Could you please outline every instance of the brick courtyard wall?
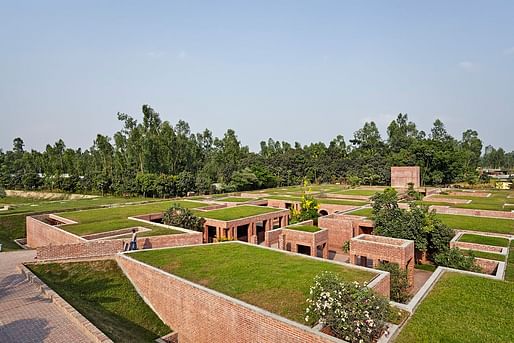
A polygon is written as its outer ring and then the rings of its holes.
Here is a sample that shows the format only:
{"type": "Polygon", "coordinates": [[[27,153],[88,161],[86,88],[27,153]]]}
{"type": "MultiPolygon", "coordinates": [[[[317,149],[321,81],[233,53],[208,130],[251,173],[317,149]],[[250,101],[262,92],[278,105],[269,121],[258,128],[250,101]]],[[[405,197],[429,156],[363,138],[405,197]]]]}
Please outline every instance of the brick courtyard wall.
{"type": "Polygon", "coordinates": [[[330,193],[326,196],[327,198],[344,199],[359,200],[364,201],[368,201],[370,197],[370,196],[361,195],[343,194],[330,193]]]}
{"type": "Polygon", "coordinates": [[[349,205],[329,204],[319,203],[319,208],[318,212],[322,211],[322,210],[326,211],[329,215],[334,213],[337,212],[342,212],[352,210],[357,208],[361,206],[359,205],[349,205]]]}
{"type": "Polygon", "coordinates": [[[496,261],[485,259],[479,258],[475,258],[475,261],[477,265],[481,268],[483,273],[492,275],[493,274],[494,274],[499,264],[498,261],[496,261]]]}
{"type": "Polygon", "coordinates": [[[477,197],[488,197],[492,194],[491,193],[485,192],[481,192],[459,191],[452,191],[448,192],[449,195],[458,196],[477,197]]]}
{"type": "Polygon", "coordinates": [[[407,167],[391,167],[391,187],[395,188],[407,188],[409,183],[413,183],[414,187],[416,188],[420,187],[420,166],[409,166],[407,167]]]}
{"type": "MultiPolygon", "coordinates": [[[[38,260],[46,260],[69,259],[98,257],[113,256],[117,253],[123,251],[125,247],[129,242],[130,238],[124,239],[101,240],[93,241],[87,241],[80,243],[56,245],[50,245],[38,247],[36,256],[38,260]]],[[[141,237],[137,239],[138,249],[143,249],[169,247],[177,246],[202,244],[203,235],[199,232],[193,233],[178,234],[168,235],[141,237]]]]}
{"type": "Polygon", "coordinates": [[[361,216],[349,215],[332,214],[318,218],[318,226],[321,228],[328,229],[328,238],[329,250],[341,253],[344,242],[349,241],[355,236],[360,234],[359,227],[362,225],[368,227],[372,227],[374,223],[370,220],[368,220],[361,216]]]}
{"type": "Polygon", "coordinates": [[[85,239],[54,226],[51,225],[44,222],[45,218],[49,218],[48,215],[42,215],[38,216],[26,216],[26,223],[27,246],[31,248],[36,248],[49,245],[57,245],[77,243],[81,243],[85,241],[85,239]]]}
{"type": "Polygon", "coordinates": [[[457,198],[441,197],[426,196],[423,201],[438,202],[454,204],[467,204],[471,202],[471,200],[461,199],[457,198]]]}
{"type": "Polygon", "coordinates": [[[383,274],[378,277],[368,284],[368,287],[372,289],[378,294],[388,299],[390,299],[390,275],[388,272],[387,274],[383,274]]]}
{"type": "Polygon", "coordinates": [[[285,343],[302,342],[320,343],[325,342],[342,342],[305,326],[304,326],[206,288],[139,262],[124,255],[117,255],[116,259],[124,272],[135,286],[138,292],[166,324],[178,333],[178,338],[181,343],[209,343],[213,342],[236,343],[252,342],[269,343],[281,342],[285,343]]]}
{"type": "Polygon", "coordinates": [[[387,237],[363,234],[352,238],[350,246],[350,262],[356,264],[357,264],[357,256],[373,259],[373,267],[377,267],[380,261],[386,261],[398,264],[400,268],[408,270],[409,283],[412,285],[414,280],[414,266],[415,262],[414,255],[414,241],[387,237]]]}
{"type": "Polygon", "coordinates": [[[282,230],[280,229],[276,229],[274,230],[266,231],[265,234],[265,242],[266,246],[270,247],[274,244],[278,244],[280,235],[282,234],[282,230]]]}
{"type": "Polygon", "coordinates": [[[477,250],[482,251],[497,253],[501,253],[503,249],[502,247],[481,244],[455,241],[451,241],[450,243],[450,247],[455,247],[463,249],[477,250]]]}
{"type": "Polygon", "coordinates": [[[510,219],[514,219],[514,212],[510,211],[481,210],[476,209],[454,208],[447,206],[432,205],[429,210],[435,210],[439,214],[444,214],[463,215],[479,217],[501,218],[510,219]]]}

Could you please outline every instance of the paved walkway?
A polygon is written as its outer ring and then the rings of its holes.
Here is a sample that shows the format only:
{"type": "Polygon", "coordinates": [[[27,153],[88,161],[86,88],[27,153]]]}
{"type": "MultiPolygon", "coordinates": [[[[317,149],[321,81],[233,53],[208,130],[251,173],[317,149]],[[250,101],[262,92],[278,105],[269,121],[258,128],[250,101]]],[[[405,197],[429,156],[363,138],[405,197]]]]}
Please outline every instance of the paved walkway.
{"type": "Polygon", "coordinates": [[[17,264],[34,259],[35,252],[28,250],[13,252],[0,252],[0,342],[4,343],[11,342],[71,342],[78,343],[92,341],[80,329],[59,307],[43,296],[34,285],[26,281],[16,268],[17,264]]]}

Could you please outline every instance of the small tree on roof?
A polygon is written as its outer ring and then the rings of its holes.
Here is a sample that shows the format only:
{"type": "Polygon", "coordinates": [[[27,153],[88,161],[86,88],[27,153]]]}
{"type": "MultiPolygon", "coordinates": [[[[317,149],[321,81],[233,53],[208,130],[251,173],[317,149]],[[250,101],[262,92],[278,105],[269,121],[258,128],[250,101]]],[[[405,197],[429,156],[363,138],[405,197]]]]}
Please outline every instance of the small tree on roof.
{"type": "Polygon", "coordinates": [[[173,204],[164,214],[163,219],[163,223],[167,225],[174,226],[190,230],[197,231],[203,231],[205,220],[204,218],[196,216],[190,209],[184,208],[177,204],[173,204]]]}

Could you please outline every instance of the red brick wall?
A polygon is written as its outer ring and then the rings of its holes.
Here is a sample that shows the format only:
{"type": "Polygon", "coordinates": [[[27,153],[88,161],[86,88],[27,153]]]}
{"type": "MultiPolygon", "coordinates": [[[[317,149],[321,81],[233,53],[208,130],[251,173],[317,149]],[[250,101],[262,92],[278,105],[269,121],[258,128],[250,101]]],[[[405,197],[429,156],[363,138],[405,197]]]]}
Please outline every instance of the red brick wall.
{"type": "MultiPolygon", "coordinates": [[[[108,256],[112,256],[119,252],[124,250],[125,244],[129,243],[130,239],[115,239],[111,240],[105,240],[87,241],[80,243],[42,246],[37,248],[37,259],[42,260],[84,258],[108,256]]],[[[138,249],[156,248],[198,244],[202,244],[202,232],[189,233],[169,235],[142,237],[137,239],[138,245],[138,249]]]]}
{"type": "Polygon", "coordinates": [[[473,243],[464,242],[456,241],[451,241],[450,243],[450,247],[456,247],[464,249],[478,250],[492,252],[497,253],[501,253],[502,249],[501,247],[492,246],[488,245],[473,243]]]}
{"type": "Polygon", "coordinates": [[[476,258],[475,261],[477,265],[481,268],[483,273],[488,274],[492,274],[495,272],[498,265],[498,262],[496,261],[478,258],[476,258]]]}
{"type": "Polygon", "coordinates": [[[351,240],[354,236],[354,228],[356,223],[364,217],[351,216],[339,215],[331,215],[318,218],[318,227],[328,229],[328,238],[329,250],[338,252],[342,252],[342,247],[345,241],[351,240]]]}
{"type": "Polygon", "coordinates": [[[331,338],[301,325],[277,316],[209,290],[135,261],[122,255],[117,255],[117,261],[120,266],[139,292],[167,325],[177,332],[181,343],[223,342],[227,343],[258,342],[262,343],[335,342],[331,338]]]}
{"type": "Polygon", "coordinates": [[[390,274],[388,273],[386,274],[381,274],[384,276],[379,276],[368,285],[368,287],[372,288],[376,293],[388,299],[390,299],[390,274]]]}
{"type": "Polygon", "coordinates": [[[26,216],[26,223],[27,245],[31,248],[35,248],[48,245],[58,245],[84,242],[85,240],[80,237],[53,226],[45,223],[39,220],[37,220],[43,216],[26,216]]]}
{"type": "Polygon", "coordinates": [[[429,209],[437,211],[435,213],[444,214],[465,215],[469,216],[486,217],[513,219],[514,219],[514,212],[506,211],[482,210],[473,209],[457,208],[453,208],[446,206],[431,205],[429,209]]]}
{"type": "Polygon", "coordinates": [[[417,166],[410,166],[408,167],[391,167],[391,186],[401,188],[407,188],[409,183],[413,183],[415,188],[420,187],[420,168],[417,166]]]}

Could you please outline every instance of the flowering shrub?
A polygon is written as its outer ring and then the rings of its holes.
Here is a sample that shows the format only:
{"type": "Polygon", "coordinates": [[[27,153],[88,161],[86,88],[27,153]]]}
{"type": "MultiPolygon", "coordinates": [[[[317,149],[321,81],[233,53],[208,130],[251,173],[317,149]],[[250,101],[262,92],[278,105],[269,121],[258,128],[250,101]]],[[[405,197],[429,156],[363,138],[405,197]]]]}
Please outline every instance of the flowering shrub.
{"type": "Polygon", "coordinates": [[[313,324],[317,322],[329,328],[335,337],[351,342],[371,342],[377,339],[385,330],[385,323],[389,310],[389,306],[387,300],[377,295],[369,288],[356,282],[352,283],[345,282],[337,274],[329,272],[323,272],[315,277],[313,285],[310,289],[310,296],[307,300],[308,305],[305,318],[306,322],[313,324]]]}
{"type": "Polygon", "coordinates": [[[318,211],[319,207],[317,200],[311,195],[304,194],[302,195],[302,199],[299,210],[291,209],[291,218],[290,223],[296,223],[301,222],[312,219],[315,220],[319,217],[318,211]]]}

